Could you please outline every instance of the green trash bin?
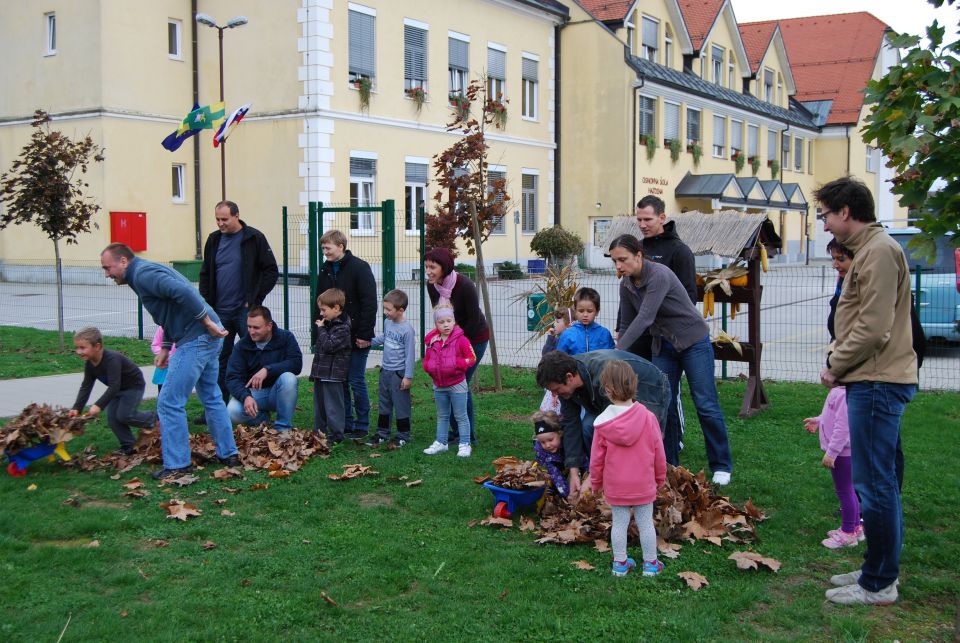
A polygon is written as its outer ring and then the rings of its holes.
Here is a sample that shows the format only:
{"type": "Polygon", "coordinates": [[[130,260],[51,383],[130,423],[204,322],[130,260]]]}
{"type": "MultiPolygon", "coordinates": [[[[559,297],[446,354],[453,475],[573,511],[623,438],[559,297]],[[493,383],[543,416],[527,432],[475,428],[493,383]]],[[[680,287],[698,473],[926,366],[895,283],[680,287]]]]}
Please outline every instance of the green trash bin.
{"type": "Polygon", "coordinates": [[[548,313],[548,305],[545,294],[532,294],[527,296],[527,331],[536,331],[542,320],[548,313]]]}
{"type": "Polygon", "coordinates": [[[202,264],[202,260],[175,260],[170,262],[174,269],[192,282],[198,282],[200,271],[202,264]]]}

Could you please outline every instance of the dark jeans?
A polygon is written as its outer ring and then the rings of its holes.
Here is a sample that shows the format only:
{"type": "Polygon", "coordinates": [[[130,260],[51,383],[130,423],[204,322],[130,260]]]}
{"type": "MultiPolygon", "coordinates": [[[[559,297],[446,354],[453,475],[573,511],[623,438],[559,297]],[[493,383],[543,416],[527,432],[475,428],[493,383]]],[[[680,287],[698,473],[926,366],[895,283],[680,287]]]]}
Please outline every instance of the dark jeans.
{"type": "MultiPolygon", "coordinates": [[[[473,349],[476,357],[476,361],[474,365],[466,371],[465,376],[468,387],[467,402],[467,416],[470,422],[471,438],[471,444],[476,443],[476,426],[472,393],[470,389],[470,385],[474,374],[478,368],[488,346],[488,340],[483,342],[471,343],[473,349]]],[[[450,425],[449,442],[454,443],[459,440],[459,433],[458,426],[455,415],[450,417],[450,425]]]]}
{"type": "Polygon", "coordinates": [[[345,430],[366,434],[369,429],[369,419],[370,405],[368,389],[365,377],[367,360],[370,351],[369,347],[362,349],[354,347],[351,351],[347,381],[343,383],[343,398],[345,417],[345,430]]]}
{"type": "Polygon", "coordinates": [[[120,443],[122,448],[132,448],[136,441],[130,426],[135,426],[139,428],[152,428],[157,418],[156,413],[151,411],[140,411],[138,408],[145,390],[137,388],[119,391],[107,405],[107,421],[108,425],[120,443]]]}
{"type": "Polygon", "coordinates": [[[907,404],[916,392],[916,385],[876,382],[853,382],[846,387],[854,486],[860,498],[860,508],[867,544],[859,584],[866,590],[875,592],[887,587],[899,577],[899,563],[903,540],[903,522],[901,501],[897,477],[897,445],[899,438],[901,418],[907,404]]]}
{"type": "Polygon", "coordinates": [[[676,399],[679,394],[681,373],[685,373],[704,437],[709,467],[714,474],[719,471],[732,472],[732,460],[725,421],[719,402],[714,373],[714,353],[709,337],[705,337],[683,351],[678,351],[666,340],[661,341],[660,355],[654,356],[653,363],[666,374],[671,386],[672,402],[669,406],[667,425],[664,435],[664,446],[667,463],[679,466],[679,447],[681,434],[679,412],[676,399]]]}
{"type": "Polygon", "coordinates": [[[221,324],[228,334],[223,340],[223,345],[219,357],[218,385],[225,403],[229,401],[230,395],[225,383],[225,376],[227,369],[227,364],[232,353],[235,341],[246,336],[247,332],[247,307],[243,306],[237,309],[224,311],[216,310],[217,314],[220,318],[221,324]]]}

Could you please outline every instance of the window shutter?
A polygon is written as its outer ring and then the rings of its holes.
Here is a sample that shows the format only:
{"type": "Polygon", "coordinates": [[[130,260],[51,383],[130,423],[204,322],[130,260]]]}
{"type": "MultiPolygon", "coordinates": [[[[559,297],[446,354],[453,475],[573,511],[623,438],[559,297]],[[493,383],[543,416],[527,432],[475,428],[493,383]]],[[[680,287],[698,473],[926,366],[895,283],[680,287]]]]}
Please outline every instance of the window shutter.
{"type": "Polygon", "coordinates": [[[537,61],[527,58],[522,58],[522,79],[537,82],[538,80],[538,65],[537,61]]]}
{"type": "Polygon", "coordinates": [[[725,147],[725,134],[726,118],[722,116],[715,116],[713,118],[713,145],[721,147],[725,147]]]}
{"type": "Polygon", "coordinates": [[[768,160],[773,160],[777,159],[777,132],[774,130],[768,130],[768,160]]]}
{"type": "Polygon", "coordinates": [[[357,177],[374,177],[376,174],[376,159],[370,159],[358,158],[350,157],[350,175],[357,177]]]}
{"type": "Polygon", "coordinates": [[[404,66],[405,78],[410,80],[427,81],[427,31],[421,28],[405,25],[404,30],[404,66]]]}
{"type": "Polygon", "coordinates": [[[742,131],[743,123],[738,121],[731,120],[731,149],[740,150],[742,149],[742,131]]]}
{"type": "Polygon", "coordinates": [[[448,38],[449,62],[449,67],[466,72],[469,71],[468,63],[469,57],[469,43],[455,38],[448,38]]]}
{"type": "Polygon", "coordinates": [[[375,17],[351,10],[349,14],[349,72],[353,74],[371,78],[375,76],[375,17]]]}
{"type": "Polygon", "coordinates": [[[655,135],[655,99],[650,97],[640,96],[640,135],[651,136],[655,135]]]}
{"type": "Polygon", "coordinates": [[[688,109],[687,116],[687,136],[688,140],[698,142],[700,141],[700,112],[694,110],[688,109]]]}
{"type": "Polygon", "coordinates": [[[671,140],[679,139],[679,105],[670,103],[664,103],[664,138],[671,140]]]}
{"type": "Polygon", "coordinates": [[[498,79],[505,80],[506,56],[505,52],[490,48],[488,48],[488,52],[487,73],[490,77],[498,79]]]}
{"type": "Polygon", "coordinates": [[[758,128],[755,126],[748,126],[748,145],[747,150],[749,156],[758,156],[758,128]]]}
{"type": "Polygon", "coordinates": [[[642,46],[654,49],[658,49],[658,23],[654,20],[644,17],[642,23],[642,46]]]}
{"type": "Polygon", "coordinates": [[[416,163],[405,163],[405,181],[409,183],[427,184],[428,180],[428,165],[416,163]]]}

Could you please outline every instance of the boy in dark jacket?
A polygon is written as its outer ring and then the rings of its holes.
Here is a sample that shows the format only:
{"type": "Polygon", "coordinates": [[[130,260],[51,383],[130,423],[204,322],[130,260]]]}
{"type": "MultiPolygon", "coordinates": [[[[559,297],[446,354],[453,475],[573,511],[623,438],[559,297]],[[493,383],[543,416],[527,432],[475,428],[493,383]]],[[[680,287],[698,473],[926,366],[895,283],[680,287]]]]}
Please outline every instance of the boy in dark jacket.
{"type": "Polygon", "coordinates": [[[343,312],[346,300],[343,290],[330,288],[321,293],[317,301],[321,316],[317,321],[317,339],[310,378],[314,383],[314,432],[323,431],[333,444],[344,440],[345,415],[343,386],[347,379],[350,364],[351,342],[350,317],[343,312]]]}

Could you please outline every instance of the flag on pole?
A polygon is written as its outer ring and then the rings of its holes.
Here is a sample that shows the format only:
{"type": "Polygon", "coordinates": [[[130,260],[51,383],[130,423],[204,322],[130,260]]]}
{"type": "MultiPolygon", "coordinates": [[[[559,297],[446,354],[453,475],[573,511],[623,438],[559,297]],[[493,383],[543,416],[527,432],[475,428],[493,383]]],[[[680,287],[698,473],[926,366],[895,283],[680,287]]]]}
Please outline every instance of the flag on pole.
{"type": "Polygon", "coordinates": [[[225,111],[223,102],[219,102],[211,105],[197,108],[190,112],[183,120],[177,132],[182,133],[191,130],[212,129],[218,126],[223,120],[225,111]]]}
{"type": "Polygon", "coordinates": [[[233,111],[227,119],[220,126],[213,138],[213,144],[216,149],[234,130],[235,127],[245,116],[251,107],[252,103],[248,103],[233,111]]]}
{"type": "MultiPolygon", "coordinates": [[[[164,148],[171,152],[173,152],[180,148],[186,140],[200,133],[200,129],[185,129],[183,132],[179,127],[177,130],[166,137],[161,143],[164,148]]],[[[195,103],[191,114],[199,109],[199,105],[195,103]]],[[[184,119],[186,121],[190,116],[184,119]]]]}

